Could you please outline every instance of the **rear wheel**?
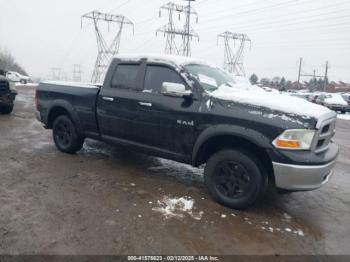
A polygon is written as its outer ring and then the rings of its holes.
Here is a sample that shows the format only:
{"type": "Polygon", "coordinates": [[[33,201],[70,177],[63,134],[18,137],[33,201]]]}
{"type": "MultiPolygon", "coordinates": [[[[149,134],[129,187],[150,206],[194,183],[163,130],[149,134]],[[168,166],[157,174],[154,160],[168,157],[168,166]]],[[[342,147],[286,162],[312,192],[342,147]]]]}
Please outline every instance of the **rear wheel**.
{"type": "Polygon", "coordinates": [[[205,168],[205,183],[211,195],[215,200],[224,205],[236,209],[244,209],[254,204],[263,197],[263,195],[267,187],[267,177],[264,173],[259,160],[251,154],[247,152],[235,150],[222,150],[210,157],[205,168]]]}
{"type": "Polygon", "coordinates": [[[61,152],[73,154],[80,150],[82,147],[84,142],[84,138],[80,136],[79,135],[71,119],[66,115],[61,115],[56,118],[53,124],[53,138],[56,146],[61,152]]]}

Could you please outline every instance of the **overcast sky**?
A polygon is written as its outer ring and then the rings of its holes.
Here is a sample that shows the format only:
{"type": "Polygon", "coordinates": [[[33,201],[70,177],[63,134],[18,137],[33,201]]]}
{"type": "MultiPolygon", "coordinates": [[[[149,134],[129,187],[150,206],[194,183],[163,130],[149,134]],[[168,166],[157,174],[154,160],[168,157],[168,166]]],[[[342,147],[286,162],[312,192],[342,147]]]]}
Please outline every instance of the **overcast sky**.
{"type": "MultiPolygon", "coordinates": [[[[298,71],[298,59],[303,56],[303,73],[312,73],[314,68],[319,75],[324,73],[326,60],[330,63],[329,76],[330,80],[350,81],[350,0],[247,0],[243,1],[229,0],[197,0],[193,5],[199,16],[198,24],[193,20],[192,26],[200,36],[200,41],[193,40],[191,44],[193,57],[205,59],[214,64],[222,65],[224,48],[222,40],[217,43],[217,35],[225,30],[247,34],[252,40],[251,49],[246,47],[244,59],[247,76],[254,72],[260,77],[284,76],[289,79],[296,80],[298,71]]],[[[164,10],[159,18],[159,7],[170,1],[166,0],[9,0],[0,0],[0,47],[10,50],[17,60],[31,75],[39,77],[49,77],[51,67],[61,67],[71,77],[73,64],[81,64],[84,80],[89,81],[97,53],[97,48],[92,22],[85,21],[81,29],[80,16],[93,10],[125,15],[135,23],[135,32],[133,36],[131,28],[126,27],[123,32],[120,53],[164,53],[165,39],[162,34],[155,35],[156,29],[167,23],[167,14],[164,10]]],[[[100,25],[108,41],[118,28],[111,26],[109,33],[107,25],[100,25]]],[[[179,20],[175,15],[177,26],[185,22],[184,16],[179,20]]],[[[185,4],[185,1],[174,1],[178,3],[185,4]]]]}

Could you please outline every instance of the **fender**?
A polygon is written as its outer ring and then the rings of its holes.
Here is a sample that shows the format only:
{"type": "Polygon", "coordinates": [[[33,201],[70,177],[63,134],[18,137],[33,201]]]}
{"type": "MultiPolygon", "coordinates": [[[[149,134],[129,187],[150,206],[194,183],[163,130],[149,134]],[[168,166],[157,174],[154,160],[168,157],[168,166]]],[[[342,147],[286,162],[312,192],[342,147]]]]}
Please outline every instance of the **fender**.
{"type": "Polygon", "coordinates": [[[238,137],[245,139],[258,146],[262,148],[272,148],[271,142],[267,137],[260,133],[254,130],[240,126],[222,124],[220,125],[213,126],[206,129],[201,133],[197,139],[193,148],[192,155],[192,164],[196,167],[197,156],[203,144],[211,138],[224,135],[230,135],[238,137]]]}
{"type": "Polygon", "coordinates": [[[64,109],[68,112],[74,123],[76,127],[78,132],[81,133],[83,132],[80,120],[77,113],[72,105],[68,102],[64,100],[58,99],[56,100],[54,100],[49,107],[47,112],[48,112],[46,116],[45,123],[48,124],[49,117],[51,113],[54,108],[60,107],[64,109]]]}

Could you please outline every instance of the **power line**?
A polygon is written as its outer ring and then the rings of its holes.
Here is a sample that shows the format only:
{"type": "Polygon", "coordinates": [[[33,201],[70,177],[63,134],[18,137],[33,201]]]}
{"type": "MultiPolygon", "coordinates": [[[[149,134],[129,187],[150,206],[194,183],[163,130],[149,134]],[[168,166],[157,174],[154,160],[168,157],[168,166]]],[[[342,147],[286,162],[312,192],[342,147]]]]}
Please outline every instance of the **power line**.
{"type": "Polygon", "coordinates": [[[130,2],[132,0],[127,0],[125,1],[121,4],[117,6],[114,8],[113,8],[109,11],[107,12],[111,13],[120,8],[124,6],[130,2]]]}
{"type": "Polygon", "coordinates": [[[220,20],[226,18],[231,18],[236,16],[240,16],[244,14],[255,13],[260,11],[277,7],[284,6],[292,4],[294,4],[299,1],[297,0],[293,0],[289,1],[272,5],[250,10],[245,11],[232,14],[226,16],[222,16],[215,18],[210,19],[202,21],[201,23],[203,24],[214,21],[220,20]]]}
{"type": "MultiPolygon", "coordinates": [[[[327,9],[329,14],[329,8],[336,7],[342,5],[349,4],[350,2],[346,1],[347,2],[336,3],[338,4],[332,4],[324,6],[318,8],[314,8],[307,10],[299,11],[296,13],[292,13],[284,14],[280,16],[276,16],[272,18],[277,18],[281,17],[282,18],[288,17],[295,16],[295,14],[303,14],[313,12],[320,10],[327,9]]],[[[229,18],[242,18],[241,14],[240,16],[233,16],[229,18]]],[[[239,7],[235,7],[235,9],[241,8],[241,6],[237,6],[239,7]]],[[[343,11],[347,11],[345,10],[340,10],[343,11]]],[[[225,10],[226,12],[228,11],[226,10],[225,10]]],[[[214,13],[217,14],[217,12],[214,13]]],[[[235,15],[237,15],[236,13],[235,15]]],[[[248,25],[250,25],[249,23],[248,25]]]]}
{"type": "MultiPolygon", "coordinates": [[[[323,29],[330,27],[342,25],[349,25],[349,22],[344,22],[340,23],[332,24],[327,23],[326,25],[319,24],[313,25],[308,25],[308,27],[305,27],[304,23],[298,23],[288,24],[291,25],[302,25],[302,28],[289,28],[287,31],[285,27],[287,25],[282,25],[282,27],[278,27],[265,28],[267,27],[258,28],[254,29],[240,28],[240,30],[249,30],[250,33],[257,32],[265,32],[263,33],[272,32],[276,33],[279,32],[285,32],[290,34],[291,30],[295,30],[299,33],[305,31],[305,29],[314,28],[314,29],[318,28],[323,29]]],[[[211,32],[213,32],[223,27],[221,25],[220,27],[210,28],[208,29],[210,30],[205,30],[206,33],[211,32]]],[[[332,20],[330,19],[323,19],[322,22],[325,21],[332,20]]],[[[231,25],[227,25],[228,28],[231,25]]],[[[335,20],[337,19],[332,19],[335,20]]]]}

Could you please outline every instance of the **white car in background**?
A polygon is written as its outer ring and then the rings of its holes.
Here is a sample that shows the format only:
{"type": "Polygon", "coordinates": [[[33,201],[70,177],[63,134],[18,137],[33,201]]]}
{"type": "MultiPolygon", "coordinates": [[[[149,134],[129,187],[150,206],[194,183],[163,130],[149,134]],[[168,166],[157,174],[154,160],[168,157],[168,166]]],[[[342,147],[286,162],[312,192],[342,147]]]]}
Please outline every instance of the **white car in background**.
{"type": "Polygon", "coordinates": [[[334,111],[338,111],[344,114],[348,111],[349,111],[349,106],[347,102],[344,99],[341,94],[337,93],[326,93],[328,94],[323,94],[319,95],[315,102],[318,104],[320,104],[334,111]]]}
{"type": "Polygon", "coordinates": [[[30,77],[23,75],[17,72],[12,71],[8,71],[6,74],[6,78],[13,82],[20,82],[22,84],[26,84],[30,82],[31,82],[31,81],[30,77]]]}

